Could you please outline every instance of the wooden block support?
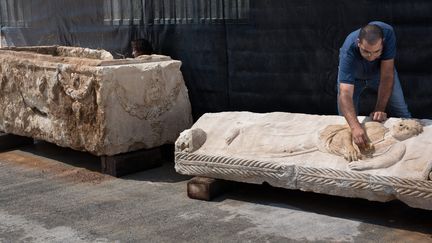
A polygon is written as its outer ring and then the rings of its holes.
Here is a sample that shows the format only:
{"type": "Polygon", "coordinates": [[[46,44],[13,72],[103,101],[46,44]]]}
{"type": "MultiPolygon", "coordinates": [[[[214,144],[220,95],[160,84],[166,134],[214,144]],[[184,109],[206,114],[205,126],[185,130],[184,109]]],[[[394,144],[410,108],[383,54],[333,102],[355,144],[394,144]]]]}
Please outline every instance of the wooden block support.
{"type": "Polygon", "coordinates": [[[0,132],[0,150],[6,150],[16,148],[22,146],[29,145],[33,144],[33,139],[31,138],[21,136],[0,132]]]}
{"type": "Polygon", "coordinates": [[[157,167],[162,165],[162,151],[160,147],[151,149],[135,151],[127,153],[110,156],[101,156],[101,172],[107,174],[117,177],[153,168],[157,167]]]}
{"type": "Polygon", "coordinates": [[[187,193],[189,198],[202,200],[209,201],[215,197],[220,195],[224,193],[227,189],[228,182],[223,180],[203,177],[193,177],[187,184],[187,193]]]}

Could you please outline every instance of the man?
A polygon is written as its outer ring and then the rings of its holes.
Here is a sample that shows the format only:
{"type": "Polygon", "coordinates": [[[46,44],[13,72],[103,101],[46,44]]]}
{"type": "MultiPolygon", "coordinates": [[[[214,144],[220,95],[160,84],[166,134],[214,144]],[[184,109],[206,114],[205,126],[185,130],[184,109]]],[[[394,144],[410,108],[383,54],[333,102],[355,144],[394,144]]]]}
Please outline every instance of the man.
{"type": "Polygon", "coordinates": [[[135,58],[141,55],[150,55],[153,53],[153,49],[149,41],[145,39],[137,39],[131,41],[132,52],[132,56],[135,58]]]}
{"type": "Polygon", "coordinates": [[[357,118],[358,112],[358,104],[360,95],[365,88],[372,88],[378,92],[375,108],[370,114],[372,120],[380,122],[387,120],[386,107],[393,116],[407,118],[411,117],[404,98],[397,72],[394,66],[394,60],[396,53],[396,40],[393,28],[389,25],[382,22],[376,21],[370,23],[364,27],[355,31],[348,35],[344,43],[340,49],[338,79],[338,102],[339,114],[344,116],[350,127],[353,141],[361,148],[367,147],[368,141],[365,130],[361,125],[357,118]]]}

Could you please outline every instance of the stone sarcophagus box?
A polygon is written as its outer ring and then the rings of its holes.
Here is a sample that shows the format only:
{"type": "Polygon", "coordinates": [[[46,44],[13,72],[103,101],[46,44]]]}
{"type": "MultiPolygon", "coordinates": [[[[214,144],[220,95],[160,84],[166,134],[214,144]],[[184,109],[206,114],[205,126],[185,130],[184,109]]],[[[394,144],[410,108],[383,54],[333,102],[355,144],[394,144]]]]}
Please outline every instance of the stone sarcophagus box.
{"type": "Polygon", "coordinates": [[[189,129],[181,133],[175,144],[175,170],[182,174],[261,184],[266,182],[274,186],[348,197],[355,197],[378,201],[386,201],[398,199],[413,207],[432,210],[432,120],[401,119],[391,118],[384,123],[373,122],[361,116],[371,145],[366,148],[358,148],[352,141],[349,127],[342,116],[325,116],[289,113],[274,113],[260,114],[245,112],[206,113],[189,129]]]}
{"type": "Polygon", "coordinates": [[[109,52],[84,48],[53,46],[43,47],[0,48],[0,131],[47,141],[66,147],[89,152],[96,155],[112,155],[142,149],[152,148],[168,143],[173,143],[181,131],[192,125],[191,109],[186,87],[180,70],[181,62],[165,56],[142,56],[136,59],[114,59],[109,52]]]}

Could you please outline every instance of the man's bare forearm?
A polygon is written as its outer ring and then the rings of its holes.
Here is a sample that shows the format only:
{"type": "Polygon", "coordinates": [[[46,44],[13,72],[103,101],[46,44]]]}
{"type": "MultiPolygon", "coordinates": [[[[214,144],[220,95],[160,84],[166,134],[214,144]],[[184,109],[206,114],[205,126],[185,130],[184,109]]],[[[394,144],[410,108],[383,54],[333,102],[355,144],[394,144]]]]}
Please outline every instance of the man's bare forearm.
{"type": "Polygon", "coordinates": [[[343,114],[351,129],[356,127],[361,126],[357,118],[356,112],[354,106],[352,97],[346,94],[340,94],[339,97],[339,101],[340,107],[339,107],[343,114]]]}
{"type": "Polygon", "coordinates": [[[386,108],[389,99],[392,93],[394,82],[394,77],[393,73],[385,76],[381,78],[381,79],[378,91],[377,102],[375,107],[375,111],[380,111],[384,112],[386,108]]]}
{"type": "Polygon", "coordinates": [[[392,93],[394,82],[394,61],[395,60],[391,59],[389,60],[385,60],[381,61],[381,65],[380,76],[381,78],[378,90],[378,94],[377,101],[375,108],[375,111],[385,112],[386,107],[389,99],[392,93]]]}

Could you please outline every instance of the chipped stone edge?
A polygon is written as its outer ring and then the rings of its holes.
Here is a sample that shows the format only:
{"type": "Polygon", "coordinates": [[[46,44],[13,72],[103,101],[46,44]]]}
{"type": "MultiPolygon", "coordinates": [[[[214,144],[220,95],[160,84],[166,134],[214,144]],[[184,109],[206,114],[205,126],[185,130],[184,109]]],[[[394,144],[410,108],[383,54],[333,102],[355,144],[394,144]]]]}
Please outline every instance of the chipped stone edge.
{"type": "Polygon", "coordinates": [[[361,172],[345,171],[327,168],[316,168],[293,165],[285,165],[277,163],[220,156],[215,156],[192,153],[175,152],[175,168],[178,173],[186,175],[200,176],[258,184],[266,182],[273,186],[291,189],[297,189],[332,195],[356,198],[364,198],[369,200],[385,202],[391,200],[398,199],[412,207],[432,210],[432,181],[407,179],[389,176],[379,176],[361,172]]]}

